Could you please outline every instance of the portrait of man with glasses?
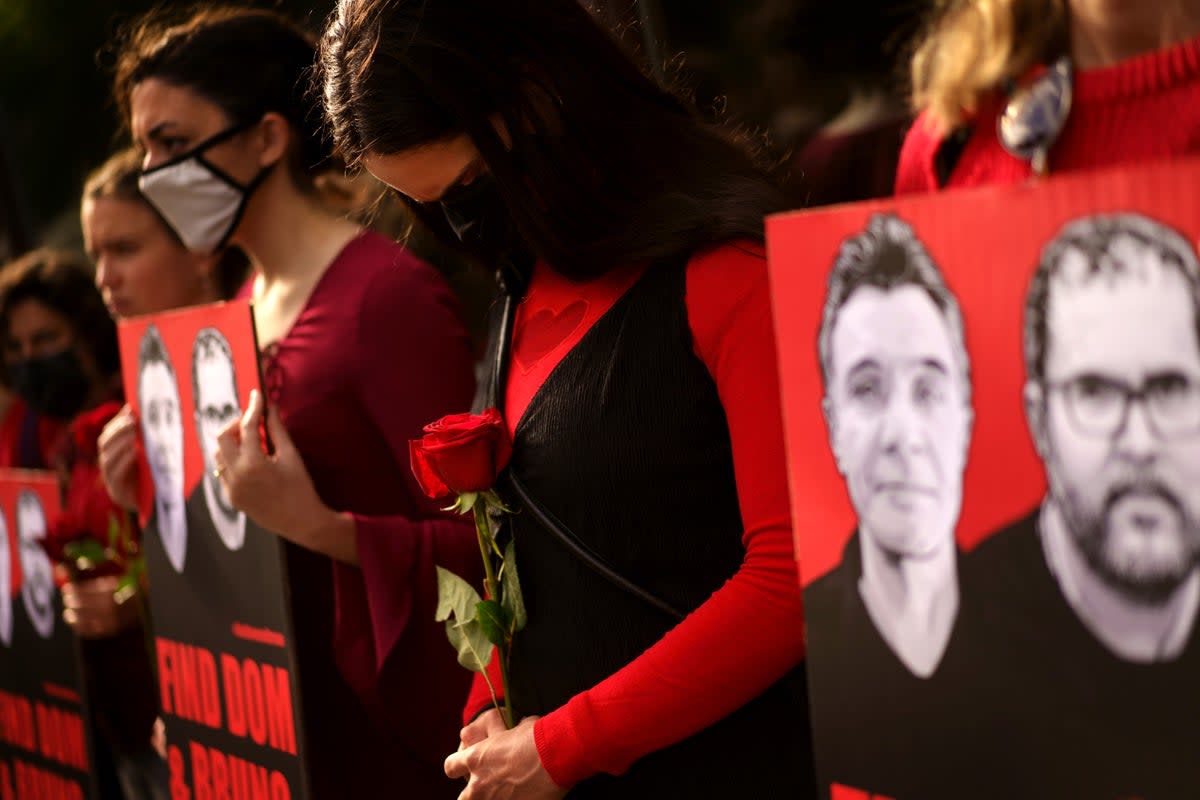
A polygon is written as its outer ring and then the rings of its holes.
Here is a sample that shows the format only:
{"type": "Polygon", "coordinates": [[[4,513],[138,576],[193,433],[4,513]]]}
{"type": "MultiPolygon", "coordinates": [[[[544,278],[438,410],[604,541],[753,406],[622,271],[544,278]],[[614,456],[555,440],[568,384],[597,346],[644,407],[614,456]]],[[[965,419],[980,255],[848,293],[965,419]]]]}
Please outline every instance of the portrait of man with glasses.
{"type": "Polygon", "coordinates": [[[1094,215],[1070,221],[1045,247],[1027,292],[1023,333],[1026,376],[1024,403],[1029,430],[1045,470],[1047,493],[1038,508],[981,543],[964,561],[962,580],[986,600],[987,615],[975,621],[990,651],[978,654],[980,680],[995,703],[993,718],[1011,725],[1001,746],[1008,764],[1039,763],[1048,775],[1067,778],[1044,796],[1200,797],[1200,770],[1195,766],[1196,721],[1200,716],[1200,639],[1194,630],[1200,598],[1200,270],[1193,244],[1168,226],[1136,213],[1094,215]]]}
{"type": "Polygon", "coordinates": [[[1025,405],[1030,429],[1046,470],[1048,494],[1040,510],[1019,526],[1037,531],[1048,567],[1066,600],[1088,630],[1117,657],[1140,663],[1177,659],[1191,637],[1200,595],[1200,350],[1198,319],[1200,270],[1191,244],[1176,232],[1141,215],[1090,216],[1067,225],[1046,248],[1027,297],[1025,327],[1026,373],[1025,405]]]}
{"type": "Polygon", "coordinates": [[[238,551],[243,547],[246,535],[246,515],[232,506],[224,487],[217,475],[214,457],[217,450],[217,436],[226,425],[241,416],[236,374],[230,342],[217,328],[207,327],[198,331],[193,342],[192,357],[192,373],[195,426],[205,471],[187,503],[189,529],[212,530],[229,551],[238,551]]]}

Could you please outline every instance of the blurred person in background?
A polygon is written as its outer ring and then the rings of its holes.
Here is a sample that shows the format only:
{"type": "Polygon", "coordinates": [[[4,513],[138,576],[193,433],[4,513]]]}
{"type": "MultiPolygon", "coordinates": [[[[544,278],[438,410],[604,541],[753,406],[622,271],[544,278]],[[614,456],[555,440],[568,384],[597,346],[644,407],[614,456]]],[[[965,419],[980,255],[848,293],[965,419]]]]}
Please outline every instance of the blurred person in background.
{"type": "Polygon", "coordinates": [[[0,328],[4,337],[6,357],[16,385],[32,408],[40,409],[62,423],[64,434],[56,443],[50,460],[63,482],[63,511],[48,524],[47,549],[59,562],[61,575],[74,579],[63,585],[63,618],[81,638],[83,675],[91,702],[97,745],[97,769],[106,797],[124,796],[128,800],[159,800],[167,797],[166,765],[150,745],[158,700],[144,632],[143,606],[132,597],[116,602],[117,574],[78,574],[63,567],[62,543],[84,537],[107,544],[111,526],[126,527],[126,512],[113,504],[102,484],[96,458],[96,439],[101,426],[120,408],[120,378],[115,327],[95,286],[92,268],[81,258],[65,252],[38,249],[0,269],[0,328]]]}
{"type": "MultiPolygon", "coordinates": [[[[807,207],[890,196],[901,146],[912,118],[905,102],[903,74],[904,49],[930,4],[930,0],[901,0],[881,4],[872,0],[845,0],[831,3],[824,0],[767,0],[754,18],[759,35],[778,46],[767,50],[777,55],[767,61],[768,80],[775,81],[784,67],[797,73],[785,79],[796,86],[795,104],[818,114],[822,122],[814,133],[798,141],[782,132],[781,144],[795,143],[796,149],[788,163],[792,181],[807,207]]],[[[795,111],[791,103],[776,110],[775,122],[784,126],[795,111]]]]}
{"type": "MultiPolygon", "coordinates": [[[[408,443],[431,420],[469,407],[474,385],[470,345],[449,290],[435,271],[402,247],[328,209],[316,186],[318,176],[339,170],[304,78],[315,57],[313,38],[276,12],[228,7],[206,9],[189,16],[152,15],[136,22],[122,39],[114,92],[143,156],[141,190],[190,251],[205,254],[233,244],[248,253],[257,273],[251,290],[267,398],[254,391],[242,420],[221,434],[216,469],[235,507],[260,526],[287,539],[293,602],[303,703],[315,797],[370,797],[384,784],[417,798],[451,797],[456,790],[441,771],[441,756],[456,743],[457,711],[469,683],[436,620],[435,562],[468,577],[481,572],[477,543],[472,525],[448,517],[422,495],[409,468],[408,443]],[[257,435],[268,399],[272,406],[266,422],[277,451],[267,457],[257,435]]],[[[106,472],[106,479],[127,505],[136,497],[136,474],[129,468],[106,472]]],[[[104,433],[113,442],[137,437],[136,427],[125,422],[104,433]]]]}
{"type": "Polygon", "coordinates": [[[967,0],[943,5],[912,59],[913,104],[919,116],[906,138],[896,176],[897,193],[1018,182],[1037,172],[1088,169],[1200,152],[1200,2],[1196,0],[967,0]]]}
{"type": "Polygon", "coordinates": [[[84,188],[81,210],[81,221],[86,249],[96,266],[95,281],[112,316],[117,319],[217,301],[234,296],[247,280],[249,265],[243,253],[235,249],[225,249],[216,254],[199,254],[188,251],[171,228],[167,226],[137,188],[142,156],[132,147],[114,155],[89,177],[84,188]]]}

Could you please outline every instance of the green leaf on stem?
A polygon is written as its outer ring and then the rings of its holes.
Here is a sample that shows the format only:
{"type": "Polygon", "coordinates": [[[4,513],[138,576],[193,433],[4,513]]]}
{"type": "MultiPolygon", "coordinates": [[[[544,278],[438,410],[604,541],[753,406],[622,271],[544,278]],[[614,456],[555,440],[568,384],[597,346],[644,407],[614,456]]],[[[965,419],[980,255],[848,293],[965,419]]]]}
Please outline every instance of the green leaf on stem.
{"type": "Polygon", "coordinates": [[[496,600],[488,599],[477,604],[476,609],[477,618],[488,640],[495,645],[504,645],[507,637],[509,628],[509,617],[507,611],[496,600]]]}
{"type": "Polygon", "coordinates": [[[523,629],[527,622],[527,617],[516,564],[514,542],[510,540],[506,545],[501,570],[502,598],[502,605],[512,623],[512,629],[514,633],[523,629]]]}
{"type": "Polygon", "coordinates": [[[483,602],[477,591],[465,580],[443,568],[437,567],[438,596],[439,601],[435,616],[435,621],[445,621],[447,637],[458,653],[458,661],[463,667],[476,672],[484,671],[492,656],[493,645],[486,635],[477,615],[478,606],[483,602]]]}

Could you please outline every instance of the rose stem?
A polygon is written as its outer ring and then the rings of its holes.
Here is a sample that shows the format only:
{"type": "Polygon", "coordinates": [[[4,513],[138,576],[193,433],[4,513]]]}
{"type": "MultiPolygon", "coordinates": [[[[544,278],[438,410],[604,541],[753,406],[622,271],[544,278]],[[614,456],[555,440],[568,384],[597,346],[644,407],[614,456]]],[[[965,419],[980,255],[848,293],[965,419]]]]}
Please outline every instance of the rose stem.
{"type": "MultiPolygon", "coordinates": [[[[487,515],[487,504],[483,496],[478,496],[473,507],[473,513],[485,574],[485,589],[489,598],[499,604],[501,599],[491,557],[492,535],[490,521],[487,515]]],[[[501,715],[507,729],[511,729],[513,725],[509,695],[508,666],[508,653],[506,647],[500,647],[499,651],[503,696],[502,700],[501,715]]]]}

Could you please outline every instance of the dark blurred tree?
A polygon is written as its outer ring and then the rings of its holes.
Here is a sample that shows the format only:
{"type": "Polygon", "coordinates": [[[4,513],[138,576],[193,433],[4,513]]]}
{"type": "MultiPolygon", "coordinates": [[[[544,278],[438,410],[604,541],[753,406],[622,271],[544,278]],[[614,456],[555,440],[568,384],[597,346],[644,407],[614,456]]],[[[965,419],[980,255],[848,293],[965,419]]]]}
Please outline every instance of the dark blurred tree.
{"type": "MultiPolygon", "coordinates": [[[[0,151],[7,154],[10,177],[20,214],[28,225],[34,243],[50,240],[66,244],[79,237],[74,217],[84,176],[123,141],[109,90],[109,72],[100,51],[108,45],[122,25],[156,4],[151,0],[0,0],[0,151]]],[[[293,0],[289,2],[257,3],[282,9],[316,29],[334,0],[293,0]]],[[[3,219],[0,229],[11,227],[13,219],[3,219]]],[[[14,214],[0,203],[0,214],[14,214]]]]}

